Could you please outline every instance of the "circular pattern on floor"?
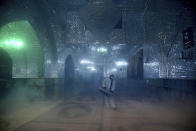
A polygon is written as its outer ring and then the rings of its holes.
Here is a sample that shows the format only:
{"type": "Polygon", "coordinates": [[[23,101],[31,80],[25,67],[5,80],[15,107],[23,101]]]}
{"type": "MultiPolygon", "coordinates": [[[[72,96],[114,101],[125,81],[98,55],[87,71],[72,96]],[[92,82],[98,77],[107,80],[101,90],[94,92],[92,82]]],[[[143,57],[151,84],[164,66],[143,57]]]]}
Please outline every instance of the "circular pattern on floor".
{"type": "Polygon", "coordinates": [[[70,118],[77,118],[81,117],[86,116],[93,110],[86,104],[72,103],[74,104],[68,104],[62,107],[59,113],[57,114],[61,117],[70,118]]]}

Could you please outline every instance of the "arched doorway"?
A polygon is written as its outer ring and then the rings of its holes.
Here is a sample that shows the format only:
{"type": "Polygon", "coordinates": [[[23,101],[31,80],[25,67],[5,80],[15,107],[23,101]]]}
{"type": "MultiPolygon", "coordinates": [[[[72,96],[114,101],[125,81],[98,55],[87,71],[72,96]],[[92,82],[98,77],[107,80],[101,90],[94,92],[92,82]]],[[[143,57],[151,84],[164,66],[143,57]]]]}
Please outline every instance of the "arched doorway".
{"type": "Polygon", "coordinates": [[[68,55],[65,61],[65,70],[64,71],[65,81],[71,83],[73,82],[74,74],[74,64],[73,59],[71,55],[68,55]]]}
{"type": "Polygon", "coordinates": [[[0,47],[0,79],[8,79],[12,78],[12,60],[8,53],[2,49],[0,47]]]}
{"type": "Polygon", "coordinates": [[[10,83],[10,81],[12,77],[12,60],[8,53],[4,50],[0,48],[0,98],[4,98],[2,97],[6,96],[6,91],[10,88],[7,88],[10,83]]]}
{"type": "Polygon", "coordinates": [[[130,57],[127,71],[127,75],[128,79],[143,79],[143,73],[144,75],[143,70],[143,49],[140,50],[134,55],[130,57]]]}
{"type": "Polygon", "coordinates": [[[71,95],[72,94],[74,90],[73,87],[75,70],[74,63],[73,59],[71,55],[68,55],[66,58],[65,62],[64,75],[64,95],[69,95],[67,94],[71,95]]]}
{"type": "Polygon", "coordinates": [[[30,23],[28,21],[22,20],[23,21],[19,21],[11,22],[7,24],[0,28],[0,47],[5,50],[9,54],[12,59],[13,66],[12,67],[12,78],[38,78],[42,77],[43,73],[43,54],[39,39],[38,39],[36,34],[30,23]]]}

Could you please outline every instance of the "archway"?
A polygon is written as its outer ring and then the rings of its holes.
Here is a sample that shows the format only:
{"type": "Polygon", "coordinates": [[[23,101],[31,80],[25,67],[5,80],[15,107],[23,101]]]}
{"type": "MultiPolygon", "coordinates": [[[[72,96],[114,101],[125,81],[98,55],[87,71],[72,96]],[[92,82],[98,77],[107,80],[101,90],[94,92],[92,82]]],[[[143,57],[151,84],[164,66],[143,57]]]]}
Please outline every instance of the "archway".
{"type": "Polygon", "coordinates": [[[65,68],[64,72],[65,80],[66,81],[70,83],[73,81],[74,75],[74,64],[73,59],[71,55],[68,55],[65,61],[65,68]]]}
{"type": "Polygon", "coordinates": [[[9,54],[12,59],[13,63],[12,74],[12,78],[38,78],[43,76],[43,55],[39,39],[38,39],[34,30],[31,25],[28,21],[22,20],[24,21],[19,21],[11,22],[7,24],[0,28],[0,47],[4,49],[9,54]]]}
{"type": "Polygon", "coordinates": [[[143,73],[144,75],[143,70],[143,49],[140,49],[136,54],[130,57],[127,71],[127,75],[128,79],[143,79],[143,73]]]}
{"type": "Polygon", "coordinates": [[[68,55],[65,61],[64,76],[64,95],[71,95],[73,93],[74,89],[73,90],[74,77],[75,77],[74,75],[75,71],[74,67],[74,63],[73,59],[71,55],[68,55]]]}
{"type": "Polygon", "coordinates": [[[8,79],[12,78],[12,60],[8,53],[2,49],[0,47],[0,79],[8,79]]]}
{"type": "Polygon", "coordinates": [[[10,81],[12,77],[12,60],[8,53],[4,50],[0,48],[0,99],[4,97],[5,95],[6,97],[6,91],[10,88],[6,88],[10,83],[10,81]]]}

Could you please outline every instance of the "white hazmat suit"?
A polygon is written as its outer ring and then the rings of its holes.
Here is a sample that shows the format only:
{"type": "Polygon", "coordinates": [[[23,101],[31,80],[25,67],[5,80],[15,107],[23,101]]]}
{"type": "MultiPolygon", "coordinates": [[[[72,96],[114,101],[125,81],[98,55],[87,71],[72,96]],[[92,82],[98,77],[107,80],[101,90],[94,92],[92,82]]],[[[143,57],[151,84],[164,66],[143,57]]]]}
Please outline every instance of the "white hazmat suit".
{"type": "MultiPolygon", "coordinates": [[[[115,88],[115,82],[114,78],[112,78],[106,77],[102,83],[102,87],[106,88],[108,91],[114,92],[115,88]]],[[[114,97],[109,95],[104,94],[106,95],[104,95],[105,103],[106,107],[110,107],[110,105],[112,109],[116,109],[116,106],[114,101],[114,97]]]]}

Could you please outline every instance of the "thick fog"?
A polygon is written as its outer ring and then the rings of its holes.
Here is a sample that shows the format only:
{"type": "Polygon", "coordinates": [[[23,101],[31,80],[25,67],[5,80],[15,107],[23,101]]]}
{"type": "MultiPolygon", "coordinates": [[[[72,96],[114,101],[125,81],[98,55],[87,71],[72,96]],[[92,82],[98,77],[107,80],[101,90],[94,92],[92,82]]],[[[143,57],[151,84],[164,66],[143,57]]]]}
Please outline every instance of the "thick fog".
{"type": "Polygon", "coordinates": [[[163,131],[190,131],[195,130],[196,120],[195,112],[196,88],[196,45],[195,47],[196,16],[195,3],[190,0],[57,0],[1,0],[0,5],[0,120],[0,130],[5,131],[24,131],[63,130],[92,131],[96,130],[103,131],[146,131],[150,130],[163,131]]]}

